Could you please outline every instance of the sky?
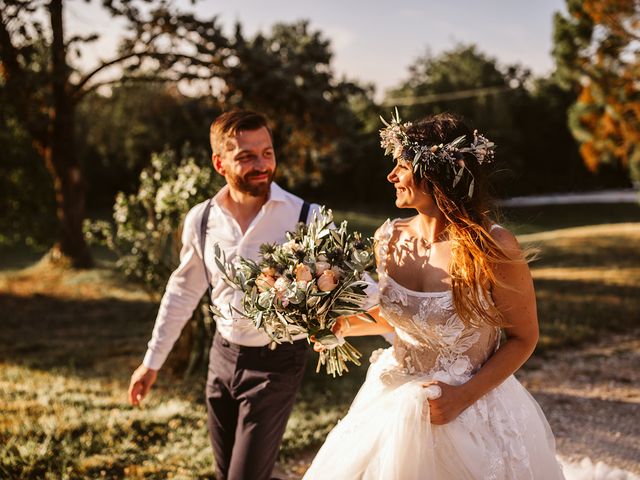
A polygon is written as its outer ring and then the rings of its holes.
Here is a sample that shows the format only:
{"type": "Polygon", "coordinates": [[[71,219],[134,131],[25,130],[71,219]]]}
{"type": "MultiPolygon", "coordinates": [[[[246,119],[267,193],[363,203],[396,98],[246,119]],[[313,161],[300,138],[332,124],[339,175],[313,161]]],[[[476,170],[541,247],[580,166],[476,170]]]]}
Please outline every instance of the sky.
{"type": "MultiPolygon", "coordinates": [[[[356,0],[328,0],[320,1],[298,0],[200,0],[192,7],[190,0],[176,0],[178,5],[186,9],[194,9],[202,17],[207,18],[216,15],[227,33],[231,34],[237,21],[242,24],[245,35],[250,36],[259,31],[269,31],[273,24],[308,19],[312,30],[319,30],[330,40],[333,53],[332,67],[337,76],[375,85],[378,98],[388,89],[397,86],[407,75],[407,68],[418,57],[426,53],[437,54],[453,47],[459,43],[475,43],[482,52],[498,60],[500,65],[518,63],[530,68],[536,75],[547,75],[552,69],[552,19],[555,11],[565,11],[564,0],[428,0],[402,0],[379,2],[356,0]]],[[[104,37],[84,55],[83,63],[87,66],[113,55],[123,23],[110,18],[94,0],[87,4],[83,0],[68,1],[66,15],[68,33],[97,31],[104,37]]]]}

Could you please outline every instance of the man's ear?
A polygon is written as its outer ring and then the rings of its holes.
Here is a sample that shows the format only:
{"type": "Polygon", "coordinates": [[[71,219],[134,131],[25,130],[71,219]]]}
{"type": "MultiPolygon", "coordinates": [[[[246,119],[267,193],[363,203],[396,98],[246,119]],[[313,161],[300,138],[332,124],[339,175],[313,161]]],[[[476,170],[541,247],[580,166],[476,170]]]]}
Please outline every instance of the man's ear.
{"type": "Polygon", "coordinates": [[[213,153],[212,156],[212,163],[214,168],[217,172],[223,176],[225,176],[225,170],[223,165],[221,156],[218,154],[213,153]]]}

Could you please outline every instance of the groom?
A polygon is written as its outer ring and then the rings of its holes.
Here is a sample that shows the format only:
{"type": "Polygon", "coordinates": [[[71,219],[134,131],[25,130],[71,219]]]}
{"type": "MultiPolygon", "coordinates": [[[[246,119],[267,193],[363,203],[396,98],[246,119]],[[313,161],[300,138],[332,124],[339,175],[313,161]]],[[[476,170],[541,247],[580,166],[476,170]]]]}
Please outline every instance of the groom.
{"type": "Polygon", "coordinates": [[[231,306],[240,307],[241,292],[230,287],[224,281],[213,260],[214,244],[219,243],[229,260],[238,255],[256,260],[262,243],[284,243],[286,231],[293,231],[298,221],[305,221],[309,215],[309,204],[273,183],[276,161],[271,134],[264,115],[249,111],[233,111],[222,114],[211,124],[210,135],[213,167],[228,183],[212,199],[197,205],[187,213],[184,223],[180,263],[168,281],[144,360],[132,375],[129,390],[129,402],[137,406],[156,380],[158,372],[188,319],[207,290],[214,305],[226,315],[224,319],[217,318],[217,327],[210,353],[206,391],[209,434],[215,457],[217,478],[232,480],[258,480],[270,478],[288,418],[303,376],[308,346],[303,334],[295,337],[292,344],[285,343],[272,350],[268,347],[269,339],[265,333],[256,329],[250,320],[238,316],[231,306]]]}

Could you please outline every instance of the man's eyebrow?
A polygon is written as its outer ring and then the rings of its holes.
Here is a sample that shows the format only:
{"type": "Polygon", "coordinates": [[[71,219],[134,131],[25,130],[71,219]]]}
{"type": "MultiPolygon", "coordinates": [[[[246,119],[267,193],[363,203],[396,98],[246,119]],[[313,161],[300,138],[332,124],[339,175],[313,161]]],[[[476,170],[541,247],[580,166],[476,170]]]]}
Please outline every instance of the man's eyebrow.
{"type": "MultiPolygon", "coordinates": [[[[253,154],[253,150],[249,149],[243,149],[234,155],[236,156],[240,156],[238,155],[249,153],[249,154],[253,154]]],[[[272,146],[268,146],[263,148],[262,147],[262,151],[267,150],[274,150],[274,147],[272,146]]]]}

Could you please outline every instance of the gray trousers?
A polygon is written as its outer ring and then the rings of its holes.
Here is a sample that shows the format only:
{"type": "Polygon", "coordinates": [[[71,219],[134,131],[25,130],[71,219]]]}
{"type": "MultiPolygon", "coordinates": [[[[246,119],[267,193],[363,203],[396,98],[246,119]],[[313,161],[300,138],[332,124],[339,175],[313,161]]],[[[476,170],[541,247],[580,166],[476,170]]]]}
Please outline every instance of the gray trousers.
{"type": "Polygon", "coordinates": [[[284,431],[303,377],[309,347],[305,339],[291,344],[285,343],[272,350],[267,347],[245,347],[230,343],[216,333],[211,347],[206,392],[209,434],[216,462],[216,477],[221,480],[270,480],[284,431]]]}

